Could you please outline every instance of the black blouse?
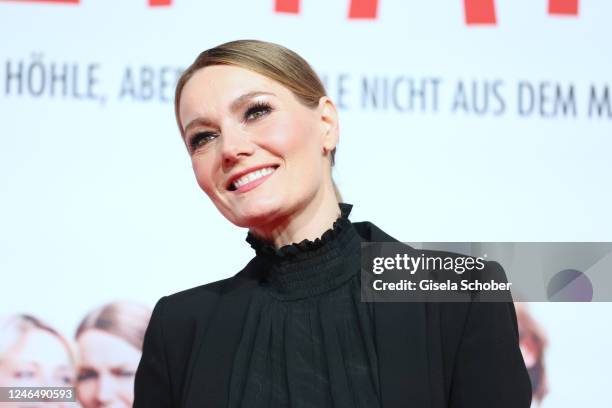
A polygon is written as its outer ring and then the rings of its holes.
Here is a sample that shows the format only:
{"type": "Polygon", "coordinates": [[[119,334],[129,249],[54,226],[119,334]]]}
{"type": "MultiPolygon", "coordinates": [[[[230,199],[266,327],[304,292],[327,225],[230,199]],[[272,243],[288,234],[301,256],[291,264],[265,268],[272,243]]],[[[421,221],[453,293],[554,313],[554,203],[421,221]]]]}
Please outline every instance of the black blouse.
{"type": "Polygon", "coordinates": [[[359,262],[361,238],[348,218],[352,205],[340,203],[341,215],[320,238],[287,245],[277,249],[249,233],[247,240],[256,251],[265,272],[259,286],[253,292],[239,345],[234,359],[230,383],[229,408],[286,407],[361,407],[376,408],[380,406],[377,361],[374,340],[373,314],[370,303],[360,302],[359,262]]]}

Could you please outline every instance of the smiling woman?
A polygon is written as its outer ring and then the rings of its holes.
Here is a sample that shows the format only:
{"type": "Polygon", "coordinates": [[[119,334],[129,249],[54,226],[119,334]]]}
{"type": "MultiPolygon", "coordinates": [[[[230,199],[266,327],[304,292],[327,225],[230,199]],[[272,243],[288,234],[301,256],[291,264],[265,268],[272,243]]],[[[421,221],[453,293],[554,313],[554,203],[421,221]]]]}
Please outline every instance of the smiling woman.
{"type": "Polygon", "coordinates": [[[313,69],[302,57],[280,45],[255,40],[241,40],[220,45],[202,52],[178,81],[175,100],[176,120],[191,160],[197,183],[225,218],[235,225],[249,229],[246,240],[255,250],[255,257],[234,277],[164,297],[157,302],[145,336],[143,352],[136,376],[134,408],[179,407],[406,407],[529,407],[530,395],[529,379],[519,351],[515,313],[512,303],[480,304],[368,303],[361,301],[360,256],[362,242],[397,241],[369,222],[352,223],[348,218],[352,205],[341,203],[331,175],[339,135],[338,112],[313,69]]]}
{"type": "Polygon", "coordinates": [[[131,407],[133,403],[133,384],[135,372],[140,358],[144,333],[150,317],[150,309],[142,305],[125,302],[114,302],[100,307],[88,313],[80,323],[75,335],[79,354],[79,362],[77,382],[77,397],[83,408],[92,408],[110,406],[118,408],[123,407],[131,407]]]}
{"type": "Polygon", "coordinates": [[[176,108],[177,120],[191,157],[193,168],[199,185],[225,217],[238,226],[250,228],[253,233],[280,246],[291,243],[295,229],[305,230],[305,238],[314,239],[320,236],[321,227],[327,228],[338,214],[336,191],[331,176],[331,167],[338,137],[338,124],[336,108],[325,92],[322,84],[307,65],[289,64],[286,55],[266,53],[270,57],[277,57],[267,66],[260,66],[246,55],[247,43],[233,45],[233,52],[219,50],[202,55],[178,82],[176,94],[176,108]],[[282,74],[283,64],[294,71],[299,78],[284,78],[282,74]],[[231,57],[244,62],[241,66],[227,63],[231,57]],[[319,218],[319,225],[312,225],[319,218]]]}

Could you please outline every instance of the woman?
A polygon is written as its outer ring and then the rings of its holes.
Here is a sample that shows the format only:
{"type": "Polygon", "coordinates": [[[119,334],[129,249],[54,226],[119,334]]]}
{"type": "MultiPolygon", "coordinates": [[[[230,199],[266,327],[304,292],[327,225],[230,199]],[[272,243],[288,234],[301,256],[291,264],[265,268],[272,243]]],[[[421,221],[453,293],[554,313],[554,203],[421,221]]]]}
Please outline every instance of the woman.
{"type": "Polygon", "coordinates": [[[135,372],[141,355],[143,338],[150,316],[150,309],[144,306],[127,302],[116,302],[105,305],[90,312],[79,325],[75,335],[80,358],[77,382],[77,398],[84,408],[111,407],[131,407],[133,403],[133,392],[135,372]]]}
{"type": "MultiPolygon", "coordinates": [[[[27,315],[15,315],[0,320],[0,387],[73,387],[75,376],[74,359],[68,342],[57,331],[33,316],[27,315]]],[[[5,398],[6,405],[0,401],[0,406],[17,406],[56,408],[73,406],[74,402],[64,402],[42,401],[34,403],[16,402],[9,404],[5,398]]]]}
{"type": "Polygon", "coordinates": [[[235,225],[249,228],[247,239],[257,255],[236,276],[160,299],[155,308],[147,332],[135,386],[135,407],[446,407],[528,407],[530,398],[529,380],[518,347],[516,319],[511,303],[486,304],[364,303],[360,301],[360,248],[363,241],[396,241],[370,222],[352,223],[348,218],[352,205],[339,203],[331,174],[339,131],[337,111],[310,65],[295,53],[277,44],[248,40],[223,44],[203,52],[178,80],[174,107],[180,132],[187,147],[198,184],[224,216],[235,225]]]}

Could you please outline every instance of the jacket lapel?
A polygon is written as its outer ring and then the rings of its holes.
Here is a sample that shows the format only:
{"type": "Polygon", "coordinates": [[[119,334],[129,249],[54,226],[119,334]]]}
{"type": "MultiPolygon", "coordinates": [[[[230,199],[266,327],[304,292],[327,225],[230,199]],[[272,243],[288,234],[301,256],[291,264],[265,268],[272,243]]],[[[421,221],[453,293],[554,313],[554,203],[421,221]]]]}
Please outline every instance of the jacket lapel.
{"type": "Polygon", "coordinates": [[[181,406],[191,408],[207,406],[214,407],[225,407],[228,403],[229,384],[235,351],[239,343],[242,334],[243,324],[252,294],[257,282],[255,278],[248,276],[254,268],[249,269],[248,267],[236,277],[228,279],[227,284],[220,296],[210,321],[201,332],[200,348],[196,356],[192,359],[183,401],[181,406]]]}
{"type": "Polygon", "coordinates": [[[379,302],[374,305],[376,334],[376,343],[379,366],[379,377],[383,408],[425,408],[430,407],[426,336],[425,304],[409,302],[404,303],[394,302],[379,302]]]}
{"type": "MultiPolygon", "coordinates": [[[[376,332],[375,337],[377,350],[382,408],[427,408],[431,407],[427,343],[426,338],[427,328],[425,303],[417,302],[375,302],[374,307],[374,315],[376,332]]],[[[373,224],[368,222],[353,223],[365,241],[370,242],[399,242],[373,224]]]]}

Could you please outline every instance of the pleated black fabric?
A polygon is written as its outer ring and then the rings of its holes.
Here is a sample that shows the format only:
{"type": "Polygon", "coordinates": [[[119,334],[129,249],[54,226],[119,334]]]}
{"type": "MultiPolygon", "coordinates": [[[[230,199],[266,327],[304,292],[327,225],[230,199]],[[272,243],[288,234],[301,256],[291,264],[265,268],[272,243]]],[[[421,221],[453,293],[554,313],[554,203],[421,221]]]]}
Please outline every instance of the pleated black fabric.
{"type": "Polygon", "coordinates": [[[249,234],[247,240],[255,250],[264,271],[262,281],[253,293],[239,345],[234,359],[230,384],[229,408],[289,407],[293,408],[358,407],[376,408],[380,406],[377,359],[374,341],[374,315],[370,304],[360,302],[360,282],[359,278],[361,238],[348,218],[351,208],[350,204],[340,203],[341,215],[321,237],[313,241],[307,240],[276,249],[271,245],[249,234]]]}

